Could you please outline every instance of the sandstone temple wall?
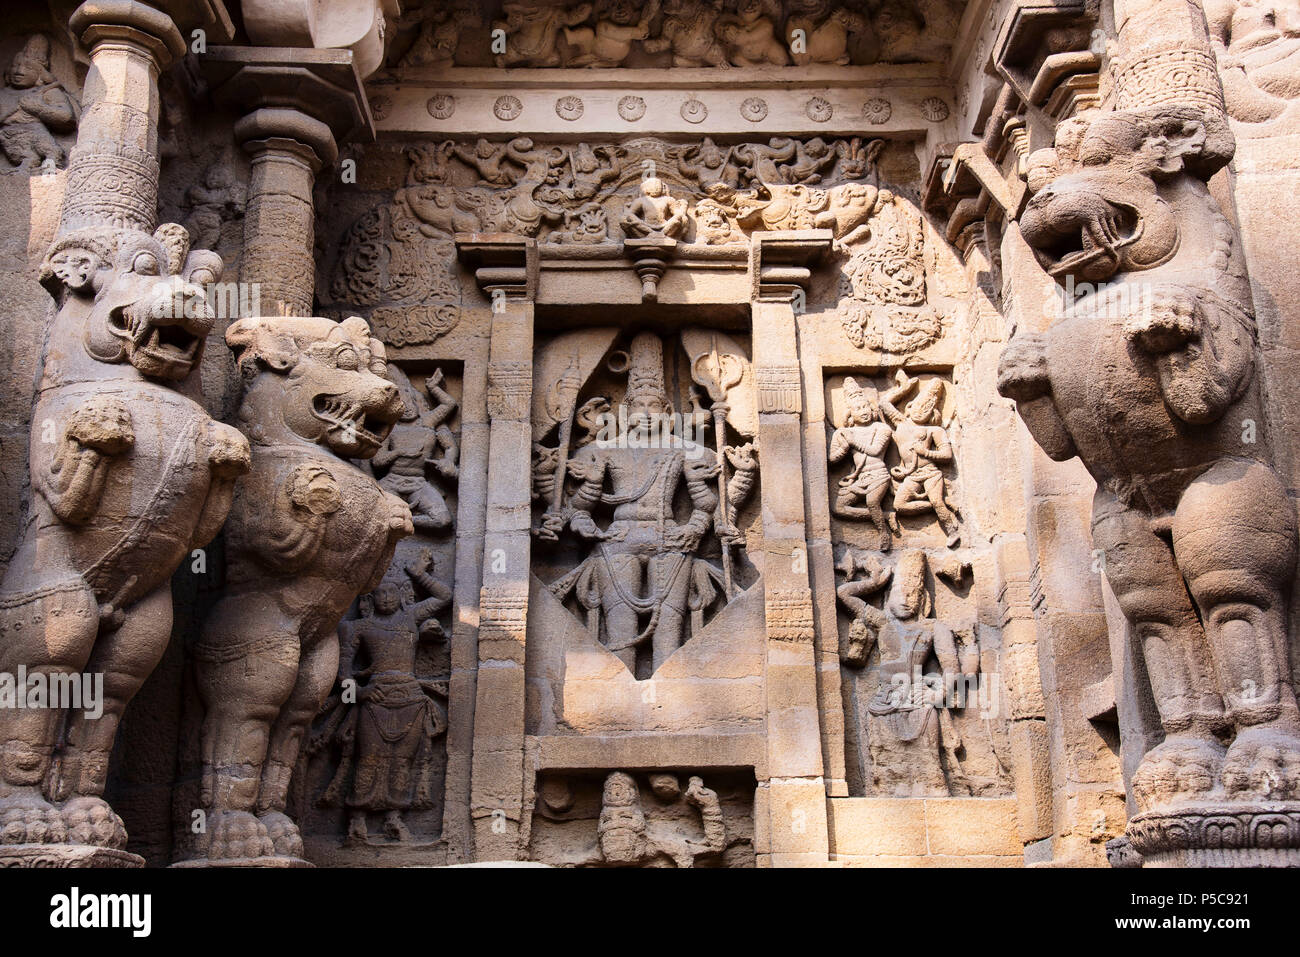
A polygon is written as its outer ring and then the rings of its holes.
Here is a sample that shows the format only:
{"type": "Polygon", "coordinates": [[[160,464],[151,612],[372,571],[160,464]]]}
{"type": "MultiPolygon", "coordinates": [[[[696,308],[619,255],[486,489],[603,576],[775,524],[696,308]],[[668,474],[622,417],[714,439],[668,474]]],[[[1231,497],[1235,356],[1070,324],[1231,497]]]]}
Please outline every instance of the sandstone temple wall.
{"type": "Polygon", "coordinates": [[[127,866],[403,866],[527,860],[558,866],[1126,866],[1294,864],[1300,851],[1296,452],[1294,222],[1300,13],[1296,0],[606,0],[388,0],[30,3],[0,26],[0,297],[11,333],[0,340],[0,707],[9,674],[102,677],[104,714],[0,708],[0,861],[127,866]]]}

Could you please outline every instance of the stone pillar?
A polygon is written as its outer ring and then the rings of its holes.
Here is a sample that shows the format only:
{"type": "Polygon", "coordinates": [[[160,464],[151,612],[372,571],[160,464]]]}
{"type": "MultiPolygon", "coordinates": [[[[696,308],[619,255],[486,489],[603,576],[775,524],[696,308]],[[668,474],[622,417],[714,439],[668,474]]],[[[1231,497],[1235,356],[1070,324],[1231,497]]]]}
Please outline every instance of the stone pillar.
{"type": "Polygon", "coordinates": [[[336,162],[337,148],[330,126],[293,108],[273,107],[258,109],[239,120],[234,127],[236,138],[253,158],[244,223],[244,243],[240,265],[240,281],[257,287],[261,314],[312,316],[315,278],[313,190],[317,171],[336,162]]]}
{"type": "Polygon", "coordinates": [[[85,81],[77,144],[70,153],[65,197],[59,230],[60,235],[84,227],[131,228],[151,232],[156,225],[159,164],[157,153],[159,106],[159,72],[185,53],[185,43],[171,18],[155,8],[124,0],[83,3],[70,18],[70,28],[89,53],[90,68],[85,81]]]}
{"type": "Polygon", "coordinates": [[[519,236],[473,236],[458,244],[461,258],[477,266],[476,278],[493,305],[487,377],[487,404],[490,423],[482,584],[479,603],[478,666],[475,699],[470,804],[477,861],[519,860],[524,807],[525,647],[530,570],[531,470],[531,423],[534,267],[536,255],[535,242],[519,236]]]}
{"type": "Polygon", "coordinates": [[[807,264],[830,250],[830,231],[761,234],[751,245],[753,364],[758,396],[763,541],[762,567],[767,635],[765,661],[767,763],[759,781],[755,809],[759,866],[825,865],[829,856],[826,795],[821,745],[812,593],[809,582],[801,439],[802,390],[795,324],[795,302],[801,301],[812,274],[807,264]]]}

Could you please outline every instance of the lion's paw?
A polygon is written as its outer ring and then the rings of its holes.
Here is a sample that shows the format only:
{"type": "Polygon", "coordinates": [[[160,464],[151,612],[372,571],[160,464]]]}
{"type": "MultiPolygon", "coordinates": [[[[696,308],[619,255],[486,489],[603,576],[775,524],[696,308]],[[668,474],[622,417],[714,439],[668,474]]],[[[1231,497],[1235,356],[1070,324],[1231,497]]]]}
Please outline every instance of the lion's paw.
{"type": "Polygon", "coordinates": [[[1144,756],[1133,776],[1132,786],[1140,809],[1146,810],[1177,800],[1204,796],[1214,789],[1224,757],[1224,748],[1216,741],[1184,736],[1171,736],[1144,756]]]}
{"type": "Polygon", "coordinates": [[[109,804],[100,797],[83,795],[71,798],[62,807],[61,811],[69,842],[115,849],[125,849],[127,836],[123,822],[109,804]]]}
{"type": "Polygon", "coordinates": [[[263,813],[260,819],[265,828],[273,847],[273,853],[278,856],[301,858],[303,854],[303,844],[298,826],[284,813],[276,811],[263,813]]]}
{"type": "Polygon", "coordinates": [[[1251,727],[1241,731],[1228,750],[1222,775],[1225,790],[1233,797],[1272,800],[1300,800],[1300,738],[1290,733],[1269,727],[1251,727]]]}

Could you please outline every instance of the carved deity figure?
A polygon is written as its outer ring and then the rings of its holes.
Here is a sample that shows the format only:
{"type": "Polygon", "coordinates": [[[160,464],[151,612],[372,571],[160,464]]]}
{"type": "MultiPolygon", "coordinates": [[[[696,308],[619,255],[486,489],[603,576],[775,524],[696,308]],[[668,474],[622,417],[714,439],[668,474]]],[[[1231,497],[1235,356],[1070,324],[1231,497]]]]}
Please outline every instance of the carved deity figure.
{"type": "Polygon", "coordinates": [[[402,814],[434,806],[429,772],[434,761],[434,739],[446,730],[445,714],[435,698],[447,696],[447,681],[421,680],[415,674],[420,641],[445,641],[446,635],[437,617],[451,604],[451,591],[433,576],[433,555],[426,548],[417,561],[405,567],[405,575],[429,596],[418,602],[407,598],[408,587],[388,576],[371,594],[361,598],[360,618],[340,623],[339,682],[364,682],[356,691],[355,703],[349,703],[343,694],[325,706],[332,713],[312,739],[315,749],[330,739],[342,744],[341,762],[318,803],[326,806],[343,804],[349,810],[348,839],[363,842],[368,838],[367,811],[384,814],[383,831],[392,841],[407,842],[411,837],[402,814]]]}
{"type": "Polygon", "coordinates": [[[791,43],[791,55],[795,64],[802,66],[810,63],[848,65],[851,61],[849,47],[850,37],[861,36],[870,30],[867,19],[861,14],[847,8],[836,0],[787,0],[788,17],[785,31],[787,36],[794,37],[796,30],[802,31],[801,44],[791,43]]]}
{"type": "Polygon", "coordinates": [[[706,190],[712,183],[723,183],[733,187],[738,185],[739,169],[732,160],[733,147],[721,148],[709,137],[704,137],[700,143],[678,149],[675,154],[678,169],[682,175],[695,182],[701,190],[706,190]]]}
{"type": "Polygon", "coordinates": [[[646,40],[643,45],[646,52],[655,53],[672,50],[672,65],[678,67],[729,66],[726,50],[714,32],[723,14],[723,0],[664,0],[663,7],[664,19],[659,36],[646,40]]]}
{"type": "Polygon", "coordinates": [[[241,214],[244,207],[245,192],[236,181],[228,163],[223,160],[212,163],[205,171],[203,181],[190,187],[186,194],[186,203],[189,211],[184,224],[196,248],[216,249],[220,246],[222,226],[225,222],[241,214]]]}
{"type": "Polygon", "coordinates": [[[635,674],[638,647],[648,642],[655,671],[682,645],[693,589],[698,588],[694,554],[712,525],[719,495],[709,484],[719,473],[718,463],[703,446],[671,433],[647,449],[635,436],[642,430],[655,429],[672,410],[663,387],[663,345],[657,336],[643,332],[635,337],[629,350],[628,385],[625,397],[628,442],[594,442],[579,449],[568,464],[568,474],[580,484],[570,499],[569,529],[592,545],[592,552],[580,567],[554,586],[558,593],[578,588],[584,605],[600,609],[603,618],[602,641],[635,674]],[[674,513],[674,497],[684,485],[692,507],[686,522],[679,522],[674,513]],[[612,506],[612,521],[604,530],[596,523],[595,512],[612,506]]]}
{"type": "Polygon", "coordinates": [[[117,729],[124,710],[158,663],[172,638],[172,573],[217,534],[228,512],[235,479],[249,468],[249,444],[237,430],[209,419],[193,376],[214,318],[202,288],[221,273],[221,258],[209,251],[189,252],[185,229],[169,223],[153,234],[92,228],[69,233],[54,243],[41,266],[40,281],[58,301],[32,419],[29,468],[33,497],[22,537],[0,587],[0,675],[43,675],[51,681],[103,675],[102,714],[67,707],[14,708],[12,701],[0,705],[0,845],[90,845],[121,851],[127,839],[121,822],[102,797],[117,729]]]}
{"type": "Polygon", "coordinates": [[[444,531],[452,525],[452,518],[444,494],[429,478],[430,469],[443,480],[452,481],[458,478],[458,443],[455,436],[445,423],[458,406],[456,400],[442,388],[443,374],[440,368],[424,381],[429,394],[438,404],[433,407],[398,368],[390,366],[387,374],[398,386],[404,409],[403,413],[371,460],[374,468],[387,470],[379,481],[380,488],[404,499],[410,508],[414,527],[418,532],[435,533],[444,531]]]}
{"type": "Polygon", "coordinates": [[[1227,110],[1234,119],[1249,123],[1261,123],[1278,117],[1300,97],[1300,0],[1208,0],[1204,6],[1218,63],[1227,110]]]}
{"type": "Polygon", "coordinates": [[[284,814],[289,781],[306,728],[328,695],[338,669],[338,621],[357,595],[374,590],[391,562],[397,540],[413,532],[409,507],[349,460],[373,458],[403,412],[398,389],[387,377],[384,348],[361,318],[269,317],[237,320],[225,335],[235,353],[246,390],[238,418],[252,445],[252,471],[238,485],[226,530],[227,580],[223,596],[211,613],[193,650],[198,688],[206,711],[202,727],[202,796],[207,830],[196,838],[193,856],[212,860],[302,856],[298,827],[284,814]]]}
{"type": "Polygon", "coordinates": [[[640,790],[635,778],[626,772],[614,771],[605,778],[597,835],[598,858],[586,863],[620,866],[654,865],[666,855],[677,867],[692,868],[698,856],[719,854],[726,849],[726,830],[720,803],[716,792],[706,787],[699,776],[691,776],[684,793],[675,774],[651,775],[656,796],[662,801],[682,800],[699,811],[705,839],[701,841],[682,835],[674,825],[656,825],[648,821],[641,803],[640,790]]]}
{"type": "Polygon", "coordinates": [[[932,379],[920,388],[901,413],[894,405],[918,386],[918,380],[908,377],[901,368],[896,375],[896,385],[880,397],[879,409],[894,429],[894,441],[900,455],[900,464],[889,471],[895,482],[894,509],[897,514],[909,515],[933,512],[948,538],[948,547],[957,547],[961,534],[955,507],[947,500],[948,485],[942,466],[952,463],[955,456],[945,428],[941,423],[942,380],[932,379]]]}
{"type": "Polygon", "coordinates": [[[76,98],[63,87],[50,71],[50,42],[43,34],[33,34],[14,57],[5,76],[7,87],[0,94],[0,151],[21,172],[36,166],[42,172],[52,172],[64,158],[64,151],[55,138],[56,134],[75,132],[79,116],[76,98]]]}
{"type": "Polygon", "coordinates": [[[715,28],[716,35],[725,44],[730,65],[738,67],[755,67],[767,65],[784,66],[790,63],[788,51],[775,34],[782,15],[779,0],[736,0],[734,11],[720,17],[715,28]]]}
{"type": "Polygon", "coordinates": [[[1141,646],[1166,738],[1144,756],[1131,782],[1141,812],[1177,801],[1300,799],[1300,714],[1292,684],[1287,612],[1296,566],[1296,508],[1273,466],[1258,375],[1257,334],[1240,240],[1206,187],[1206,179],[1228,162],[1235,147],[1224,116],[1214,109],[1171,104],[1084,117],[1058,130],[1055,149],[1030,156],[1034,194],[1021,220],[1022,235],[1061,286],[1071,277],[1100,285],[1054,308],[1044,331],[1016,328],[1000,360],[999,391],[1012,398],[1035,440],[1053,460],[1079,457],[1098,483],[1093,509],[1093,542],[1104,551],[1106,576],[1141,646]]]}
{"type": "Polygon", "coordinates": [[[645,40],[650,36],[650,24],[658,14],[660,5],[659,0],[651,0],[643,5],[632,0],[598,0],[594,14],[595,24],[564,28],[564,38],[572,49],[565,61],[565,66],[607,68],[620,66],[630,54],[633,42],[645,40]]]}
{"type": "Polygon", "coordinates": [[[685,200],[677,199],[669,195],[663,182],[655,177],[647,177],[641,181],[641,194],[629,204],[621,223],[624,233],[630,238],[678,238],[686,229],[688,205],[685,200]]]}
{"type": "Polygon", "coordinates": [[[891,487],[891,475],[884,458],[893,434],[889,426],[879,420],[874,391],[860,387],[852,377],[845,377],[844,394],[847,409],[843,426],[833,432],[828,451],[829,462],[838,462],[851,455],[852,468],[839,482],[832,508],[833,513],[847,519],[868,519],[878,532],[880,552],[891,548],[891,530],[899,532],[896,519],[884,512],[882,504],[891,487]]]}
{"type": "Polygon", "coordinates": [[[562,65],[563,53],[560,41],[561,30],[581,24],[591,16],[592,4],[584,3],[571,9],[543,0],[508,0],[501,6],[505,19],[492,22],[493,27],[506,33],[506,51],[495,56],[497,67],[554,67],[562,65]]]}
{"type": "Polygon", "coordinates": [[[605,184],[618,178],[624,169],[626,151],[622,147],[608,146],[592,147],[585,143],[581,143],[567,151],[571,173],[570,199],[578,203],[593,200],[605,184]]]}
{"type": "MultiPolygon", "coordinates": [[[[964,692],[979,671],[979,649],[973,626],[957,629],[933,618],[933,601],[926,586],[929,563],[923,551],[912,548],[901,553],[892,572],[871,555],[861,559],[847,551],[839,567],[846,581],[836,589],[839,601],[853,617],[848,641],[841,653],[844,664],[857,668],[866,664],[874,648],[881,650],[876,691],[867,706],[869,746],[875,790],[885,796],[912,796],[967,794],[971,789],[958,756],[963,742],[952,720],[951,708],[965,706],[964,692]],[[867,602],[893,580],[884,610],[867,602]],[[938,674],[926,670],[931,659],[938,662],[938,674]],[[958,677],[965,681],[959,693],[958,677]]],[[[951,558],[934,572],[959,581],[968,566],[951,558]]]]}

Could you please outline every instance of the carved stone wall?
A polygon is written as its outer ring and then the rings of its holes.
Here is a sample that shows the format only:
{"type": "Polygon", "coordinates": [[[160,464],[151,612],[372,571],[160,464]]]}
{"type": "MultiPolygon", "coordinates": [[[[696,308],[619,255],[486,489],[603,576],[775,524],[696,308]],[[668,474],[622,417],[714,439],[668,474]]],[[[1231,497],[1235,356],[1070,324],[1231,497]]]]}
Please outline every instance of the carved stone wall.
{"type": "Polygon", "coordinates": [[[0,706],[10,671],[108,674],[107,720],[0,709],[0,863],[394,866],[528,860],[559,867],[982,864],[1294,864],[1296,716],[1295,456],[1290,228],[1296,139],[1295,1],[889,0],[497,0],[355,5],[353,19],[293,3],[85,4],[75,12],[31,0],[0,27],[0,300],[8,320],[0,417],[0,706]]]}

